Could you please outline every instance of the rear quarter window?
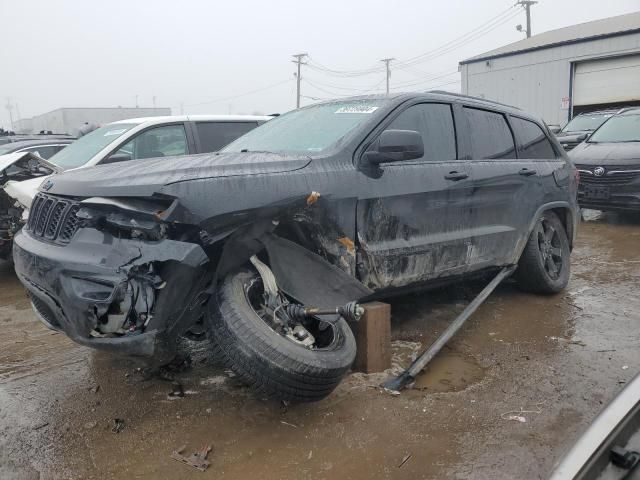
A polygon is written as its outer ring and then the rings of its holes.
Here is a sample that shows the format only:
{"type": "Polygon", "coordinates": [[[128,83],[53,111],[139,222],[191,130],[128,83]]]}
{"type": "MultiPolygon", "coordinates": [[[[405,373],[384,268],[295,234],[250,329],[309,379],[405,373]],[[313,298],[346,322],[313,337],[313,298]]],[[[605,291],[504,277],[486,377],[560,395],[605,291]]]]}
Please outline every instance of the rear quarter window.
{"type": "Polygon", "coordinates": [[[552,145],[540,126],[533,122],[515,117],[511,117],[511,123],[517,140],[519,156],[526,159],[553,159],[557,157],[552,145]]]}
{"type": "Polygon", "coordinates": [[[219,150],[251,130],[257,127],[258,123],[254,121],[250,122],[196,122],[196,128],[200,143],[200,153],[214,152],[219,150]]]}
{"type": "Polygon", "coordinates": [[[464,107],[465,114],[467,119],[473,159],[502,159],[515,158],[515,145],[512,133],[503,114],[470,107],[464,107]]]}

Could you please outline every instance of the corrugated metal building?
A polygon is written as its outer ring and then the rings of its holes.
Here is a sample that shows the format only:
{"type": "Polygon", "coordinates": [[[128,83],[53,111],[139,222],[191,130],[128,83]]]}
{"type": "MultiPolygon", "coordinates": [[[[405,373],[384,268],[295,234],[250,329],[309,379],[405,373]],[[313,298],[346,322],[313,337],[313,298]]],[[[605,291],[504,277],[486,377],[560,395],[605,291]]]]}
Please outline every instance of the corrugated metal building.
{"type": "Polygon", "coordinates": [[[575,114],[600,108],[640,104],[640,11],[572,26],[539,34],[460,62],[462,92],[516,106],[541,117],[549,124],[563,124],[575,114]]]}
{"type": "Polygon", "coordinates": [[[84,124],[101,125],[115,121],[131,118],[171,115],[171,108],[118,108],[61,108],[36,116],[14,122],[14,128],[17,133],[37,133],[41,131],[51,131],[55,133],[62,133],[75,134],[84,124]]]}

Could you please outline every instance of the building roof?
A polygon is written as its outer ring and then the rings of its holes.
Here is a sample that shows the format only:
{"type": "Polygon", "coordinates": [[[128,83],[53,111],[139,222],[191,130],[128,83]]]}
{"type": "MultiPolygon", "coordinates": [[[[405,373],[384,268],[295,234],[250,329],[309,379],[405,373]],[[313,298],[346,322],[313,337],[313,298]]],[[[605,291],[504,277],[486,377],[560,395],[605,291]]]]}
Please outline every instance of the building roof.
{"type": "Polygon", "coordinates": [[[545,32],[461,61],[460,64],[465,64],[532,51],[568,44],[640,32],[640,12],[605,18],[545,32]]]}

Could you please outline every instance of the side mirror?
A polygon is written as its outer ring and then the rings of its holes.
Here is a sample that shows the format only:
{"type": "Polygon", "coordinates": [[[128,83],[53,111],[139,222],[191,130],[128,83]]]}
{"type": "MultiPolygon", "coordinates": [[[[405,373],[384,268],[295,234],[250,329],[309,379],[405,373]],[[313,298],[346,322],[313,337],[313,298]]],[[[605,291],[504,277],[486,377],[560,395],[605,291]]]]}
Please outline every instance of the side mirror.
{"type": "Polygon", "coordinates": [[[377,140],[365,154],[365,158],[369,163],[377,165],[383,163],[417,159],[424,156],[424,146],[422,137],[419,132],[410,130],[384,130],[377,140]]]}
{"type": "Polygon", "coordinates": [[[548,125],[548,127],[551,133],[556,134],[560,132],[561,130],[561,129],[560,125],[548,125]]]}
{"type": "Polygon", "coordinates": [[[578,142],[582,142],[587,139],[590,135],[591,134],[584,133],[575,138],[578,142]]]}
{"type": "Polygon", "coordinates": [[[107,164],[132,160],[131,155],[123,153],[115,153],[106,158],[102,160],[101,164],[107,164]]]}

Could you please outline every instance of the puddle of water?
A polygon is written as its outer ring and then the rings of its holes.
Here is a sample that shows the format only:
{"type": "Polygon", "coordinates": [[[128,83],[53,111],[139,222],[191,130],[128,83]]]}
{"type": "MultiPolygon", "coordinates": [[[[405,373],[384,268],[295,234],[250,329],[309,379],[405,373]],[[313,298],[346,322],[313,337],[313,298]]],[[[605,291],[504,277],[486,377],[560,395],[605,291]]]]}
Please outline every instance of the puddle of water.
{"type": "MultiPolygon", "coordinates": [[[[412,388],[416,390],[435,392],[452,392],[464,390],[469,386],[482,380],[485,376],[485,371],[473,357],[463,355],[459,353],[444,350],[437,355],[417,378],[412,388]]],[[[393,341],[392,346],[392,366],[390,373],[396,375],[403,371],[422,353],[423,348],[419,342],[393,341]]]]}
{"type": "Polygon", "coordinates": [[[414,389],[436,392],[453,392],[463,390],[472,385],[481,381],[485,375],[485,371],[473,358],[454,353],[441,353],[433,359],[426,369],[417,378],[413,386],[414,389]]]}

